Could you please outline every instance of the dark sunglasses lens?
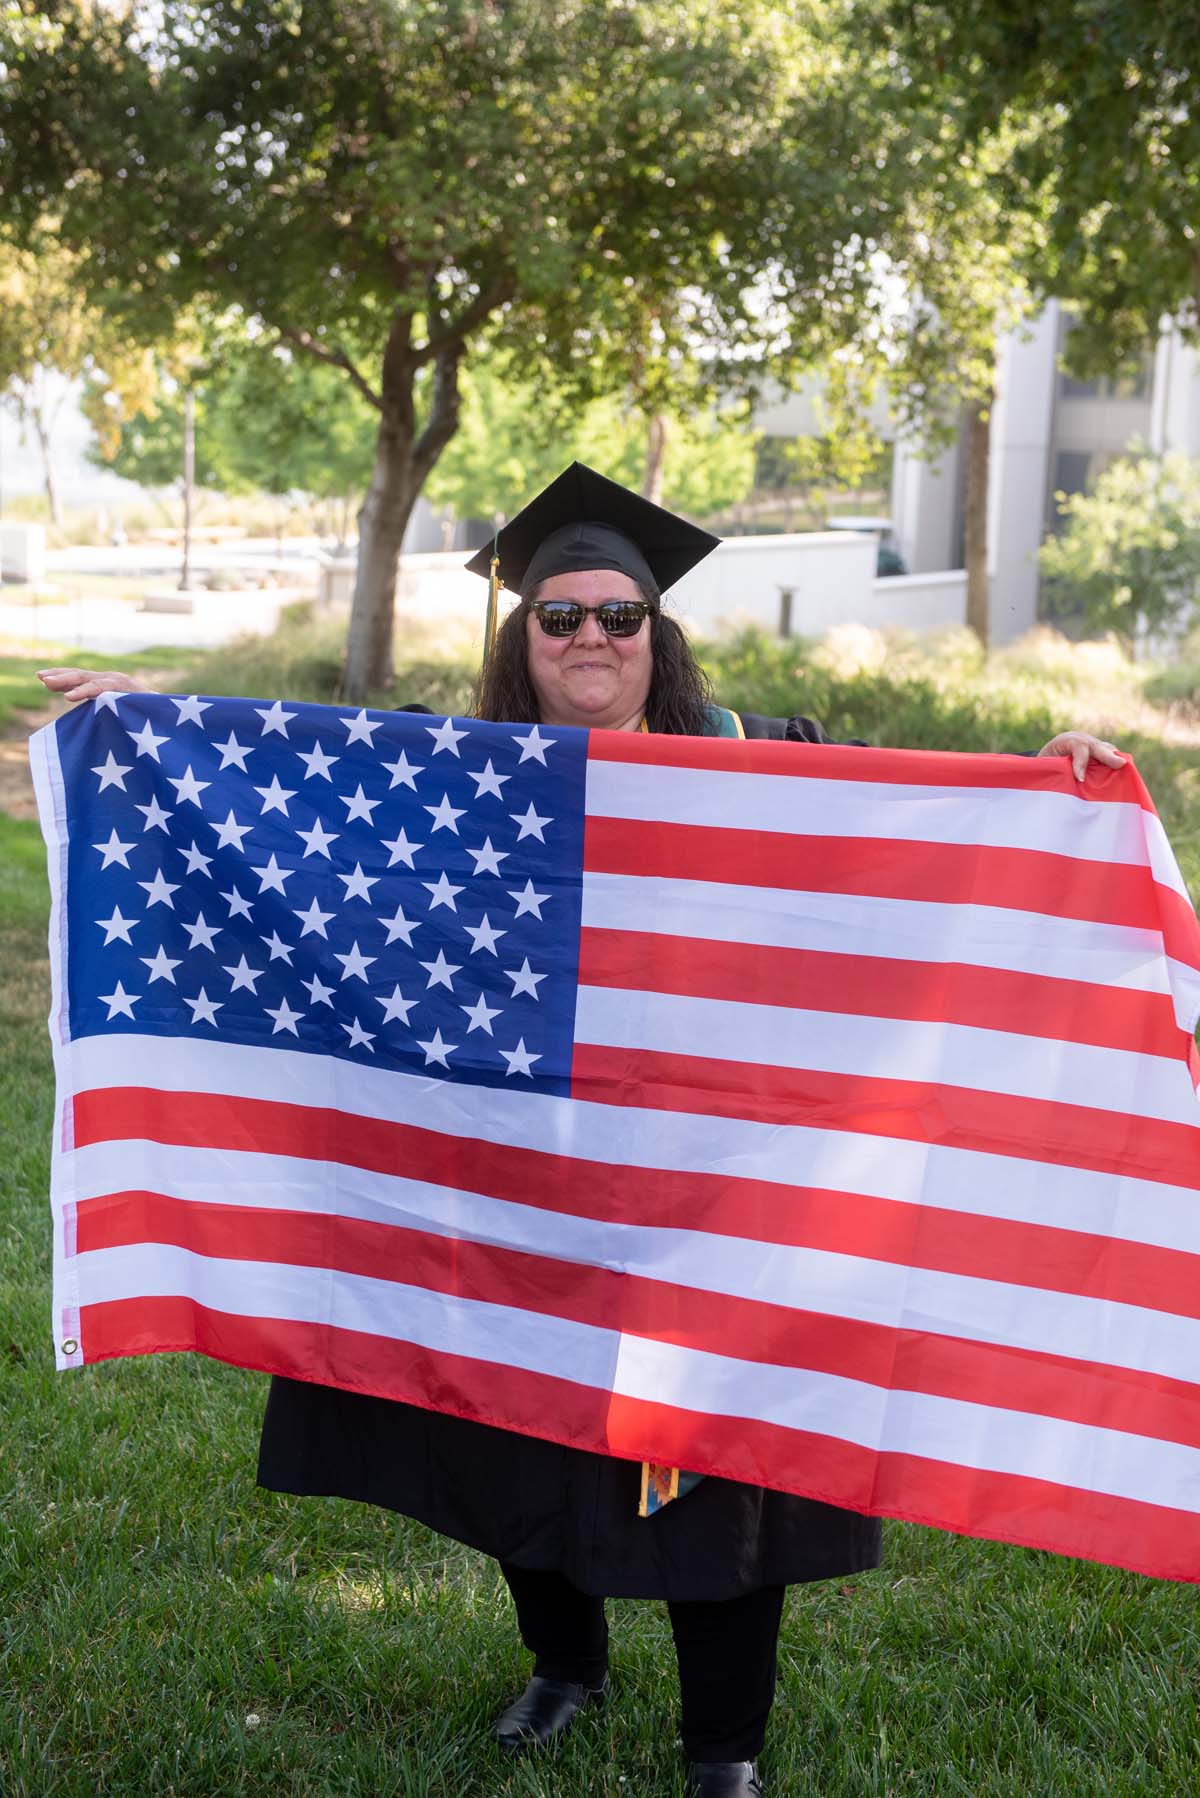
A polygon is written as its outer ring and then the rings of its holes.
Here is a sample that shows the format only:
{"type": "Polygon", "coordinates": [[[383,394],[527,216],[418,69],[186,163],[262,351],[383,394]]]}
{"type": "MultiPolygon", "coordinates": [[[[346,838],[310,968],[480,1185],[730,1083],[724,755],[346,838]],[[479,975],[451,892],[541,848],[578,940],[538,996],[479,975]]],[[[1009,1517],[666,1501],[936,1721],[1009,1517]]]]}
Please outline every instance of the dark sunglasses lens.
{"type": "Polygon", "coordinates": [[[596,616],[607,634],[616,637],[629,637],[635,635],[640,628],[644,614],[643,606],[636,602],[603,603],[597,610],[596,616]]]}
{"type": "Polygon", "coordinates": [[[542,631],[546,634],[554,636],[571,636],[583,625],[584,607],[574,603],[565,601],[545,601],[537,607],[537,615],[542,631]]]}

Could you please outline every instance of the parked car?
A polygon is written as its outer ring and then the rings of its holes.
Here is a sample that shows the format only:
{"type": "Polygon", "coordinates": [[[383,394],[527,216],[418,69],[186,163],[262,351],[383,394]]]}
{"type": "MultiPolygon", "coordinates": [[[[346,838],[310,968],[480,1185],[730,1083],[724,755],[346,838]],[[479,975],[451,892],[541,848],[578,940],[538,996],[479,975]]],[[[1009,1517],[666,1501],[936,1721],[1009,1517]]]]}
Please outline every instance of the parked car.
{"type": "Polygon", "coordinates": [[[883,516],[857,515],[843,515],[827,519],[826,529],[833,531],[851,531],[862,534],[869,533],[877,536],[878,542],[876,569],[877,576],[893,576],[906,574],[908,570],[900,551],[891,519],[883,516]]]}

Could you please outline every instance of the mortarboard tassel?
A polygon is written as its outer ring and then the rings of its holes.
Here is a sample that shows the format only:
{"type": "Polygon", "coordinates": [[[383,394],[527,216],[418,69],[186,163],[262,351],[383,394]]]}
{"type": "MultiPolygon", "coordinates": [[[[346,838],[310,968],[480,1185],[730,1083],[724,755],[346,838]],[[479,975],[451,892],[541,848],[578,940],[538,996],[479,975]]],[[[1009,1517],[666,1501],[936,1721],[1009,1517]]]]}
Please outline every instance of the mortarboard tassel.
{"type": "Polygon", "coordinates": [[[490,564],[489,581],[485,623],[482,666],[486,670],[492,656],[497,632],[499,595],[503,582],[498,575],[499,557],[494,546],[490,564]]]}

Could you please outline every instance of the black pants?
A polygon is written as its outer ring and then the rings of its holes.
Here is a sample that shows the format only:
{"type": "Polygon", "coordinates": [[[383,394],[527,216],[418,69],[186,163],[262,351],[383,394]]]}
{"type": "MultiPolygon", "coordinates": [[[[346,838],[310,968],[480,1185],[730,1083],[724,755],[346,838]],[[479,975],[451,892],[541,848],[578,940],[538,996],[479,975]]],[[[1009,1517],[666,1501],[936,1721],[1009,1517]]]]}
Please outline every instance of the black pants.
{"type": "MultiPolygon", "coordinates": [[[[773,1585],[731,1600],[671,1602],[668,1606],[680,1672],[683,1745],[688,1759],[702,1761],[752,1760],[761,1752],[776,1682],[777,1645],[785,1588],[773,1585]]],[[[500,1563],[515,1603],[522,1639],[535,1657],[535,1674],[548,1678],[598,1686],[606,1673],[608,1633],[603,1599],[581,1592],[557,1572],[536,1572],[500,1563]]]]}

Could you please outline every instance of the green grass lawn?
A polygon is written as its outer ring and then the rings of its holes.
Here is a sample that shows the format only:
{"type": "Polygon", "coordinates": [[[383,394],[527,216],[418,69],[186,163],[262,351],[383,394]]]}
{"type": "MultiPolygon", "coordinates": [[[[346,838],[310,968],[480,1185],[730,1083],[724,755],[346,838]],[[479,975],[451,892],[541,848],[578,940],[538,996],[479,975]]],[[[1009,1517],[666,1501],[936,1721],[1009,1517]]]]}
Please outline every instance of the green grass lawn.
{"type": "MultiPolygon", "coordinates": [[[[43,856],[36,826],[0,818],[0,1074],[7,1147],[0,1179],[0,1785],[4,1798],[236,1794],[363,1798],[506,1794],[667,1798],[682,1791],[670,1633],[661,1605],[613,1604],[613,1703],[583,1720],[556,1755],[510,1765],[485,1740],[488,1721],[522,1685],[526,1670],[501,1581],[489,1562],[401,1519],[347,1503],[279,1498],[254,1488],[254,1457],[265,1379],[186,1356],[131,1360],[58,1376],[50,1353],[48,1175],[52,1090],[48,1040],[43,856]]],[[[790,1593],[784,1628],[780,1693],[765,1763],[776,1793],[831,1798],[918,1794],[972,1798],[1200,1793],[1199,1656],[1195,1590],[1041,1554],[891,1524],[881,1571],[790,1593]]],[[[806,667],[806,705],[837,729],[914,743],[954,727],[969,747],[1035,745],[1042,724],[1065,725],[1067,702],[1098,703],[1059,680],[1008,673],[988,701],[989,673],[892,667],[892,713],[883,708],[885,675],[806,667]]],[[[1194,877],[1200,868],[1194,813],[1200,749],[1161,742],[1132,684],[1121,702],[1143,766],[1194,877]]],[[[797,672],[741,651],[722,669],[724,697],[769,709],[776,688],[797,672]]],[[[0,690],[21,705],[28,667],[0,690]]]]}

